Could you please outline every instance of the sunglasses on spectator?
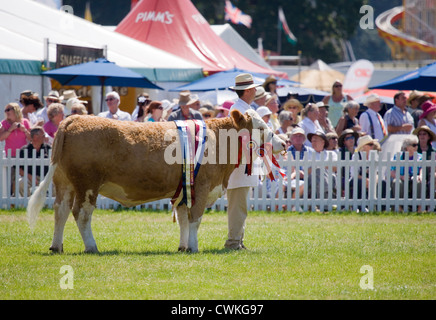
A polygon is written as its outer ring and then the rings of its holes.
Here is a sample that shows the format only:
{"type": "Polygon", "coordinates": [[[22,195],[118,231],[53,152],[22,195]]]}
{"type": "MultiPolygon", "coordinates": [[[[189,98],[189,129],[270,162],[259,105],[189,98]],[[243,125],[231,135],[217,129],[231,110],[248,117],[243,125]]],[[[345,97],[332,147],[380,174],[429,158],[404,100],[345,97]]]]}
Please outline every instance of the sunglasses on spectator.
{"type": "Polygon", "coordinates": [[[351,140],[355,140],[355,137],[353,136],[348,136],[350,137],[346,137],[344,140],[346,141],[351,140]]]}
{"type": "Polygon", "coordinates": [[[47,102],[52,103],[56,103],[59,101],[56,99],[46,99],[47,102]]]}
{"type": "Polygon", "coordinates": [[[409,145],[413,147],[418,147],[418,144],[416,143],[414,144],[409,145]]]}
{"type": "Polygon", "coordinates": [[[77,110],[73,110],[72,109],[71,114],[76,114],[80,112],[77,110]]]}
{"type": "Polygon", "coordinates": [[[105,99],[105,101],[109,101],[116,100],[115,98],[109,98],[105,99]]]}
{"type": "Polygon", "coordinates": [[[8,108],[4,110],[6,111],[4,112],[8,112],[14,109],[12,108],[8,108]]]}

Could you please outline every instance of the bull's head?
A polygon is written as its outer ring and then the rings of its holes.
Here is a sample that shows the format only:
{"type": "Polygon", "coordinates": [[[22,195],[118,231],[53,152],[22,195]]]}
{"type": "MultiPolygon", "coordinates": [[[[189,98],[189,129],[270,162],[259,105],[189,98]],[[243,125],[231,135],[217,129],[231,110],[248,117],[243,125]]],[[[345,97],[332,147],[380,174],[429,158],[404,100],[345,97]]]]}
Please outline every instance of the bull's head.
{"type": "Polygon", "coordinates": [[[252,138],[259,146],[266,143],[272,143],[273,153],[278,153],[286,151],[286,143],[273,132],[267,125],[255,110],[249,109],[244,116],[238,110],[234,110],[230,113],[233,120],[237,127],[251,129],[254,134],[252,134],[252,138]]]}

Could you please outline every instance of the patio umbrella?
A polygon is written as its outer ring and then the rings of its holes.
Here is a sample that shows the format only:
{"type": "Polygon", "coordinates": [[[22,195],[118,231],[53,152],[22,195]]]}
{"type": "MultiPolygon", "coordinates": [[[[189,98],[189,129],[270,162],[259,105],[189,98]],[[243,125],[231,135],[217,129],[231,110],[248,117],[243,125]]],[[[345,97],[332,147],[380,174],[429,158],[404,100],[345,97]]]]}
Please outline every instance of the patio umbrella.
{"type": "Polygon", "coordinates": [[[379,84],[370,88],[371,89],[385,89],[408,90],[433,91],[435,91],[436,85],[436,62],[435,62],[426,66],[413,71],[409,72],[397,77],[379,84]]]}
{"type": "Polygon", "coordinates": [[[102,86],[101,93],[102,97],[101,102],[101,110],[102,112],[103,100],[103,86],[117,86],[145,88],[159,89],[163,90],[162,88],[154,84],[142,75],[127,68],[121,67],[103,58],[100,58],[94,61],[76,65],[65,67],[44,72],[42,74],[58,81],[63,85],[102,86]]]}
{"type": "MultiPolygon", "coordinates": [[[[185,90],[196,91],[206,91],[227,89],[235,84],[235,77],[239,74],[244,73],[248,73],[252,74],[254,82],[257,84],[262,84],[268,76],[267,74],[255,73],[248,71],[240,69],[235,68],[229,70],[216,73],[204,78],[195,81],[185,85],[180,86],[168,91],[181,91],[185,90]]],[[[298,82],[293,81],[285,79],[278,79],[277,86],[294,85],[298,84],[298,82]]]]}

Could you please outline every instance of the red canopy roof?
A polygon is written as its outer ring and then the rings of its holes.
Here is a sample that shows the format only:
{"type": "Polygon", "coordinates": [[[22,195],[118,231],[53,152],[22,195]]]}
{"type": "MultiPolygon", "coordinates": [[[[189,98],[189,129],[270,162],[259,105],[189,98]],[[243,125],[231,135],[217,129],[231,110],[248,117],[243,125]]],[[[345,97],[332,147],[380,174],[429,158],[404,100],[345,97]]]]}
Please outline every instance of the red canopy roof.
{"type": "Polygon", "coordinates": [[[237,68],[267,74],[272,74],[278,77],[288,78],[286,73],[276,71],[258,65],[235,51],[217,35],[214,32],[208,23],[195,7],[190,0],[141,0],[120,23],[115,31],[151,45],[198,64],[206,71],[212,73],[237,68]]]}

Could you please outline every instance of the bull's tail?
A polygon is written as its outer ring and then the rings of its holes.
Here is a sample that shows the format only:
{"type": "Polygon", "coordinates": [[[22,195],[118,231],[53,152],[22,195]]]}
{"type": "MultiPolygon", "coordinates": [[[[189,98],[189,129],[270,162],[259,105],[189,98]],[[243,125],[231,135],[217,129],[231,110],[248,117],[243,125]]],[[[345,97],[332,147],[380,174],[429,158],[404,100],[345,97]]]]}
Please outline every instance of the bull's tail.
{"type": "Polygon", "coordinates": [[[44,179],[37,188],[32,195],[29,200],[27,208],[27,218],[31,229],[33,230],[36,224],[38,214],[41,210],[44,205],[46,197],[46,193],[49,187],[52,180],[53,180],[53,176],[57,166],[57,164],[51,164],[48,172],[44,179]]]}

